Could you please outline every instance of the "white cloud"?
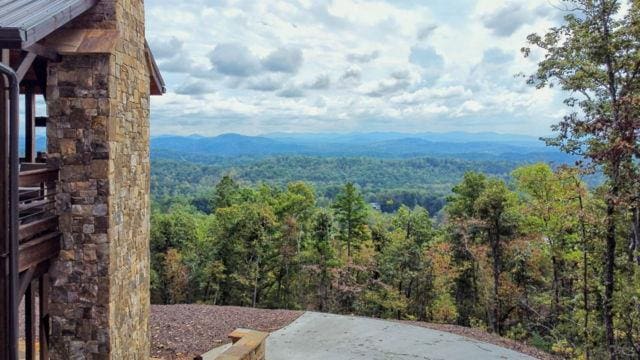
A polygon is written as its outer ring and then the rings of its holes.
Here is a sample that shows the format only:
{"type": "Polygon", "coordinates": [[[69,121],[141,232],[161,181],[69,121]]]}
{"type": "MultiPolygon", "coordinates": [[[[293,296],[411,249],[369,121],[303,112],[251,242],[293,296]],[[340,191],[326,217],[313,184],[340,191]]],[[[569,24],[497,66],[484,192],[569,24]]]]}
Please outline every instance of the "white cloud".
{"type": "Polygon", "coordinates": [[[167,83],[168,94],[152,100],[152,133],[216,134],[230,131],[251,134],[279,131],[366,131],[380,130],[423,131],[430,130],[511,131],[543,135],[563,111],[558,90],[534,91],[513,75],[518,72],[532,72],[536,65],[518,55],[528,33],[541,32],[558,22],[558,11],[546,0],[456,0],[409,1],[405,0],[300,0],[266,1],[232,0],[197,0],[186,2],[170,2],[166,0],[147,0],[148,39],[167,83]]]}

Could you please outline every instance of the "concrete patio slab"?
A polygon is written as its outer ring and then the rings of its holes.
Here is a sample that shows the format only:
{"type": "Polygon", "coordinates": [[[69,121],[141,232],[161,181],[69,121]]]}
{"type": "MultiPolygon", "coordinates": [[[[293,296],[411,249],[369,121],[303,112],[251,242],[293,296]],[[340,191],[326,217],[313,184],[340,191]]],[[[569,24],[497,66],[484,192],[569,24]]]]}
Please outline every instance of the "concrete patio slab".
{"type": "Polygon", "coordinates": [[[409,360],[426,359],[433,360],[440,359],[447,360],[534,359],[529,356],[497,346],[453,334],[400,323],[375,319],[307,312],[294,322],[270,335],[267,341],[267,360],[350,360],[354,359],[379,360],[388,359],[409,360]]]}

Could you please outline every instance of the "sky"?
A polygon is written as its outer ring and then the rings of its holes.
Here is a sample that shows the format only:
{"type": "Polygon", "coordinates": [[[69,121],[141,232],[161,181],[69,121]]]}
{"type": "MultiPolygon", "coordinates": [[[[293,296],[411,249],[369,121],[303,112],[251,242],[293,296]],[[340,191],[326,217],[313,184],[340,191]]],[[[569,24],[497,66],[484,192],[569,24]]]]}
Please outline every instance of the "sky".
{"type": "Polygon", "coordinates": [[[281,132],[357,132],[390,131],[408,132],[487,131],[538,136],[550,134],[550,124],[558,122],[567,111],[561,100],[567,95],[556,89],[535,90],[516,74],[532,74],[542,54],[537,52],[526,60],[520,53],[529,33],[542,32],[562,21],[559,0],[201,0],[182,1],[146,0],[147,37],[167,85],[167,94],[152,98],[152,134],[204,135],[209,136],[230,132],[253,135],[281,132]]]}

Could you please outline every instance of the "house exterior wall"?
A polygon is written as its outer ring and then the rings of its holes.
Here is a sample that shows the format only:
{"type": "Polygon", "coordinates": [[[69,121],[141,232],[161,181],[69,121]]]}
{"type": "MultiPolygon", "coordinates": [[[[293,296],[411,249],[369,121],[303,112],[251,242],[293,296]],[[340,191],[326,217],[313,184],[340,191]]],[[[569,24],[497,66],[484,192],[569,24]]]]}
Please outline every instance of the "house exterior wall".
{"type": "Polygon", "coordinates": [[[61,254],[52,267],[51,311],[52,329],[52,359],[145,359],[149,357],[149,169],[149,71],[144,54],[144,12],[142,0],[102,0],[97,6],[70,24],[68,28],[95,28],[118,29],[119,35],[116,48],[108,54],[83,54],[63,56],[60,62],[49,64],[47,98],[49,117],[47,128],[49,163],[60,168],[60,183],[57,201],[63,238],[61,254]]]}

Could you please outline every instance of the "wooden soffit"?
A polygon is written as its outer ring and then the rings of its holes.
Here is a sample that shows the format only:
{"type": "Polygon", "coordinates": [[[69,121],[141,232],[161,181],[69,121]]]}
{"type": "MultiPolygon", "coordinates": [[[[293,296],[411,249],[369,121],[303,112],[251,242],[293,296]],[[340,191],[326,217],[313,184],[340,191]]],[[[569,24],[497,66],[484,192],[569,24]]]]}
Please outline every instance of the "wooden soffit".
{"type": "Polygon", "coordinates": [[[95,54],[106,53],[111,53],[115,51],[117,40],[119,35],[117,30],[103,29],[63,29],[53,33],[42,41],[42,45],[55,51],[61,55],[95,54]]]}

